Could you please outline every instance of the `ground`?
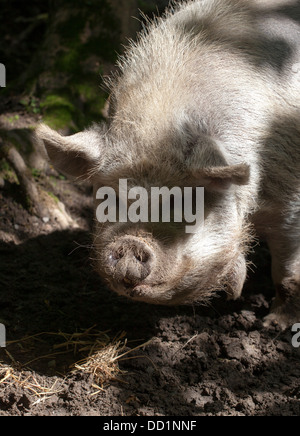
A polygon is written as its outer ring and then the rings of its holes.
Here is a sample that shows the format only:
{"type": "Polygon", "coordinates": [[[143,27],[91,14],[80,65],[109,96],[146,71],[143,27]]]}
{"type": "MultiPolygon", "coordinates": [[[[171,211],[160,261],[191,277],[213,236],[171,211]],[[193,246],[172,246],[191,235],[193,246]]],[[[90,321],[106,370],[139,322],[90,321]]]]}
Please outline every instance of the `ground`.
{"type": "MultiPolygon", "coordinates": [[[[46,177],[38,171],[34,174],[35,180],[60,204],[64,204],[73,224],[63,230],[53,218],[32,216],[23,205],[18,192],[18,185],[9,168],[2,162],[4,178],[0,179],[0,253],[1,257],[0,278],[0,322],[6,326],[7,346],[0,349],[0,416],[15,415],[91,415],[128,416],[287,415],[298,416],[300,412],[300,349],[292,346],[292,333],[290,329],[282,332],[275,327],[267,330],[263,327],[263,318],[268,313],[273,295],[268,250],[261,244],[252,256],[253,263],[242,297],[234,302],[228,302],[221,296],[205,307],[177,307],[169,308],[136,303],[120,297],[108,290],[93,269],[92,238],[93,214],[90,188],[68,180],[51,168],[46,177]]],[[[34,125],[40,118],[20,110],[7,112],[1,119],[1,129],[11,125],[15,130],[34,125]]]]}

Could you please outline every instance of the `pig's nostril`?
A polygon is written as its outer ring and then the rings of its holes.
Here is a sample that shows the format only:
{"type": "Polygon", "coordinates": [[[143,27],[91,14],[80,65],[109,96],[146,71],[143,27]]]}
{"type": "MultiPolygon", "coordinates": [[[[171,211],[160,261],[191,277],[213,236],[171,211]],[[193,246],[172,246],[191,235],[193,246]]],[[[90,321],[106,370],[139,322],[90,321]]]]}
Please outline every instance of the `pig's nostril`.
{"type": "Polygon", "coordinates": [[[109,258],[110,265],[111,263],[114,267],[117,264],[120,259],[124,257],[124,253],[123,249],[117,249],[119,250],[115,250],[110,254],[108,260],[109,258]]]}
{"type": "Polygon", "coordinates": [[[135,256],[138,261],[142,263],[144,263],[148,262],[148,261],[150,257],[149,253],[145,252],[142,252],[135,255],[135,256]]]}
{"type": "Polygon", "coordinates": [[[115,259],[119,260],[120,259],[124,257],[124,251],[122,247],[119,248],[115,251],[113,255],[114,255],[115,259]]]}
{"type": "Polygon", "coordinates": [[[153,261],[154,255],[150,248],[145,244],[133,238],[124,239],[118,243],[114,244],[111,248],[108,258],[108,272],[113,275],[114,280],[122,285],[126,289],[132,289],[143,282],[151,273],[153,266],[153,261]]]}
{"type": "Polygon", "coordinates": [[[124,257],[124,252],[122,248],[120,248],[118,249],[113,251],[109,257],[110,261],[115,262],[116,262],[122,258],[124,257]]]}

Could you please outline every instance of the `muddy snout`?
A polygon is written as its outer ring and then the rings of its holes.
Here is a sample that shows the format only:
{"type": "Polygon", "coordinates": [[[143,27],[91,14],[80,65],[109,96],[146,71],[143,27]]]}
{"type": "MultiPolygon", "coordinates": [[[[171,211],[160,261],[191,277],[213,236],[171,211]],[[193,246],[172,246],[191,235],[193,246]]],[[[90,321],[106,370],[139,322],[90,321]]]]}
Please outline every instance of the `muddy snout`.
{"type": "Polygon", "coordinates": [[[125,238],[121,238],[115,242],[110,247],[110,251],[108,255],[108,266],[113,279],[126,287],[133,287],[143,282],[150,274],[153,268],[155,255],[152,248],[143,241],[135,237],[127,237],[125,238]]]}

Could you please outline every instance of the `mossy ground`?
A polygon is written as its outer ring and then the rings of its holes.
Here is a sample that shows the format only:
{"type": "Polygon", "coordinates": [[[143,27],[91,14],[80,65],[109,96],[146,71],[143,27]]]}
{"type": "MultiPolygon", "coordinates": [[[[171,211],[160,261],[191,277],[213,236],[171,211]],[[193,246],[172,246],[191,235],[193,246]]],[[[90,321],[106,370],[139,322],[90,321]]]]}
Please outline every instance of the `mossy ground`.
{"type": "MultiPolygon", "coordinates": [[[[25,76],[21,74],[15,76],[11,74],[7,84],[7,88],[0,92],[7,98],[18,90],[20,94],[19,103],[25,108],[28,113],[41,114],[45,123],[56,129],[63,129],[72,133],[81,130],[93,122],[97,122],[103,119],[102,112],[107,96],[103,88],[101,76],[112,68],[120,51],[120,24],[108,0],[81,0],[64,2],[58,10],[46,13],[45,25],[43,29],[39,28],[41,45],[36,49],[36,42],[32,45],[35,49],[32,60],[28,62],[25,76]]],[[[14,69],[13,65],[7,67],[8,71],[14,69]]]]}

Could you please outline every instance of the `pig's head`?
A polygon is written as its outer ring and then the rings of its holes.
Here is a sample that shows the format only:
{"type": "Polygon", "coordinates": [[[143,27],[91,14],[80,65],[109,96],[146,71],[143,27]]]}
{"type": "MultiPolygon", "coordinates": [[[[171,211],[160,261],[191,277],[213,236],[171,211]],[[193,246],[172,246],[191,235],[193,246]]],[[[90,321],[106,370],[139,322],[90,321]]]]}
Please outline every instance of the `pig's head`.
{"type": "Polygon", "coordinates": [[[99,187],[111,187],[116,194],[116,208],[118,208],[120,180],[127,180],[128,188],[143,187],[150,196],[151,187],[169,187],[192,188],[205,187],[205,223],[201,222],[193,233],[186,233],[186,222],[163,222],[159,220],[155,222],[118,222],[118,213],[115,222],[95,222],[94,236],[95,268],[113,290],[132,299],[157,304],[186,304],[205,301],[218,290],[225,290],[230,298],[235,298],[240,295],[246,276],[245,252],[249,241],[249,234],[240,201],[241,191],[247,185],[249,177],[249,168],[246,164],[228,165],[217,144],[207,137],[198,137],[187,141],[181,137],[173,138],[173,147],[168,147],[168,137],[155,146],[151,146],[132,139],[128,140],[113,133],[104,126],[99,126],[68,137],[62,136],[45,125],[40,125],[36,131],[37,138],[44,143],[50,159],[57,169],[78,179],[90,180],[94,187],[96,211],[100,201],[96,198],[99,187]]]}

